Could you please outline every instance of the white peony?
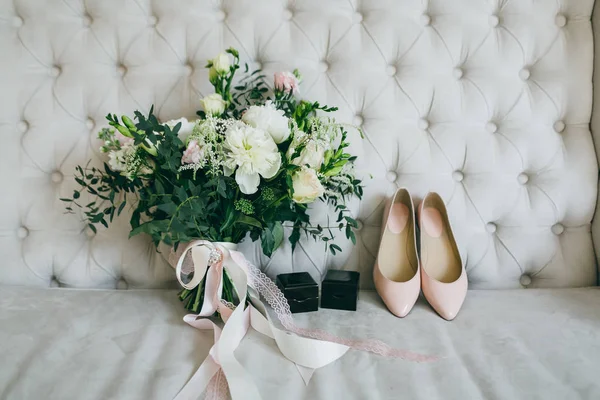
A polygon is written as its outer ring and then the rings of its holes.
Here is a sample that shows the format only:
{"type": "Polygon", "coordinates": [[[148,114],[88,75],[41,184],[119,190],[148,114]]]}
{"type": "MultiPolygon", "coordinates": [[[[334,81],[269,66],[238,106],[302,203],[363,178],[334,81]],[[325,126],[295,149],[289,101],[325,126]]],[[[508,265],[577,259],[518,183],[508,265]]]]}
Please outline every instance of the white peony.
{"type": "Polygon", "coordinates": [[[213,66],[216,72],[221,75],[224,75],[228,73],[230,69],[230,63],[229,56],[225,53],[221,53],[215,57],[212,61],[213,66]]]}
{"type": "Polygon", "coordinates": [[[273,140],[265,131],[240,123],[231,126],[225,133],[225,139],[224,146],[227,151],[225,166],[225,171],[228,176],[235,170],[236,173],[235,178],[243,194],[252,194],[257,191],[260,181],[260,176],[267,179],[276,175],[279,170],[281,163],[281,157],[277,147],[273,140]]]}
{"type": "Polygon", "coordinates": [[[268,102],[263,106],[251,106],[243,115],[241,119],[249,125],[263,130],[269,133],[274,141],[279,144],[287,140],[290,135],[290,130],[288,120],[283,111],[276,109],[274,105],[270,102],[268,102]]]}
{"type": "Polygon", "coordinates": [[[220,116],[225,110],[227,103],[223,99],[221,95],[217,93],[212,93],[214,94],[209,95],[200,100],[200,104],[206,114],[216,116],[220,116]]]}
{"type": "Polygon", "coordinates": [[[299,156],[292,160],[292,164],[300,166],[304,166],[307,165],[311,168],[318,170],[320,169],[324,161],[324,157],[325,151],[324,147],[313,140],[310,140],[302,150],[299,156]]]}
{"type": "Polygon", "coordinates": [[[325,190],[318,178],[317,174],[315,170],[307,167],[303,167],[292,176],[293,188],[293,200],[298,203],[311,203],[323,195],[325,190]]]}
{"type": "Polygon", "coordinates": [[[182,123],[178,134],[179,139],[185,144],[188,138],[193,131],[196,121],[189,121],[185,118],[179,118],[179,119],[167,121],[163,124],[169,126],[172,130],[178,123],[182,123]]]}

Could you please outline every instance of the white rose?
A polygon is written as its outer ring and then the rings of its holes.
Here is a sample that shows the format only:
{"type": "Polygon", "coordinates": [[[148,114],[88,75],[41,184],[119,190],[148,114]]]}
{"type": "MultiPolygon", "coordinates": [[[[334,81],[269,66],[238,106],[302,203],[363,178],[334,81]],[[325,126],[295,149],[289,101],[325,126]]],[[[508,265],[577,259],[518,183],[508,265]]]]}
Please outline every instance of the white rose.
{"type": "Polygon", "coordinates": [[[230,63],[229,56],[225,53],[221,53],[218,55],[212,61],[213,66],[215,69],[215,71],[221,75],[224,75],[228,73],[230,69],[230,63]]]}
{"type": "Polygon", "coordinates": [[[299,156],[292,160],[292,164],[300,166],[304,166],[307,165],[311,168],[318,170],[320,169],[324,161],[324,157],[325,149],[315,141],[311,140],[306,145],[301,152],[299,156]]]}
{"type": "Polygon", "coordinates": [[[293,200],[298,203],[310,203],[323,195],[325,190],[319,180],[315,170],[307,167],[301,167],[303,168],[295,173],[292,178],[294,194],[293,195],[293,200]]]}
{"type": "Polygon", "coordinates": [[[196,121],[189,121],[185,118],[179,118],[181,119],[171,120],[166,122],[163,124],[169,126],[172,130],[178,123],[182,123],[178,134],[179,139],[185,144],[188,138],[193,131],[196,121]]]}
{"type": "Polygon", "coordinates": [[[267,102],[266,106],[252,106],[242,115],[242,120],[249,125],[263,130],[269,133],[277,145],[287,140],[290,135],[289,123],[282,110],[277,110],[271,102],[267,102]]]}
{"type": "Polygon", "coordinates": [[[200,100],[201,107],[204,109],[205,113],[211,115],[216,116],[220,116],[225,110],[227,104],[223,99],[221,95],[217,93],[214,93],[208,96],[207,96],[200,100]]]}

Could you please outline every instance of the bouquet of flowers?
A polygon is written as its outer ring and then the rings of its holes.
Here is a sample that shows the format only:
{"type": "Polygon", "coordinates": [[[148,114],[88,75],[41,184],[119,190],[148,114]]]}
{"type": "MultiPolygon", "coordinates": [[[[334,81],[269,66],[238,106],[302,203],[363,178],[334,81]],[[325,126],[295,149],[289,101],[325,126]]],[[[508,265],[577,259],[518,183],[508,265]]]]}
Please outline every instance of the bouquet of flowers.
{"type": "MultiPolygon", "coordinates": [[[[348,141],[346,128],[325,114],[338,109],[297,98],[301,77],[298,71],[276,73],[272,91],[260,70],[250,72],[246,64],[242,79],[236,79],[236,72],[241,69],[238,51],[231,48],[207,63],[209,80],[216,91],[200,100],[199,120],[189,122],[186,118],[160,123],[151,109],[147,116],[135,111],[135,117],[107,115],[110,128],[101,129],[98,136],[104,142],[100,150],[109,157],[101,168],[77,165],[75,179],[79,186],[66,201],[68,213],[80,208],[93,232],[98,224],[106,226],[129,205],[132,212],[130,236],[144,233],[150,235],[155,245],[162,243],[177,250],[178,246],[198,239],[214,242],[238,243],[248,236],[253,240],[260,239],[263,252],[269,257],[284,239],[284,225],[292,228],[289,240],[293,250],[303,233],[321,241],[334,254],[342,249],[335,244],[331,225],[344,231],[347,238],[355,243],[354,229],[357,225],[345,203],[349,196],[362,196],[361,181],[353,174],[353,163],[356,158],[347,152],[348,141]],[[337,216],[335,223],[312,226],[307,211],[309,205],[318,199],[330,205],[337,216]]],[[[180,298],[188,309],[197,313],[203,301],[204,283],[181,291],[180,298]]],[[[223,300],[236,304],[238,297],[226,270],[223,279],[223,300]]]]}

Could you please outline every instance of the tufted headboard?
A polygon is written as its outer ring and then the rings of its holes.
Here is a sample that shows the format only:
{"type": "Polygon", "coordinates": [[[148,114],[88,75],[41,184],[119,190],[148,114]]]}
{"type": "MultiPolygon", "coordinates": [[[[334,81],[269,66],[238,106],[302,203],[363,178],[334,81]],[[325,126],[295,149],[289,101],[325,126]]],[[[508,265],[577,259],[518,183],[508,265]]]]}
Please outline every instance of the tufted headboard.
{"type": "MultiPolygon", "coordinates": [[[[364,199],[351,204],[360,226],[356,248],[341,239],[345,252],[333,259],[320,244],[305,240],[293,255],[285,245],[268,261],[251,242],[242,248],[271,275],[290,270],[307,270],[317,277],[329,266],[361,271],[362,288],[372,288],[371,271],[378,244],[383,201],[398,186],[407,186],[418,200],[428,191],[438,191],[446,201],[472,288],[562,287],[596,285],[597,273],[591,229],[598,188],[598,168],[589,126],[592,108],[593,43],[591,17],[593,0],[403,0],[301,0],[243,0],[207,1],[199,0],[0,0],[0,139],[0,255],[0,284],[46,286],[119,288],[166,287],[174,285],[172,271],[144,236],[128,240],[128,215],[94,235],[77,216],[63,214],[64,206],[58,199],[73,192],[73,168],[92,156],[95,164],[101,163],[96,132],[105,125],[106,113],[147,112],[153,103],[160,120],[194,116],[200,97],[210,93],[205,61],[230,45],[239,49],[243,60],[268,74],[297,67],[303,74],[302,95],[341,107],[336,118],[364,129],[365,139],[353,131],[353,151],[359,154],[358,169],[367,184],[364,199]]],[[[328,223],[322,206],[313,211],[319,223],[328,223]]]]}

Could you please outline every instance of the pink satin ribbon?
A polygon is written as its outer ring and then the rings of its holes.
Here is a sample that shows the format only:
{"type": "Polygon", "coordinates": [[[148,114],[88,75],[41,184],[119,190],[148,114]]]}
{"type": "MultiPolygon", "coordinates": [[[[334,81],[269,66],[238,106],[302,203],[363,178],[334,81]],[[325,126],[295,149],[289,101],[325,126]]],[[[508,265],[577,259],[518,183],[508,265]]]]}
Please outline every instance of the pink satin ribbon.
{"type": "MultiPolygon", "coordinates": [[[[189,314],[184,317],[184,321],[195,328],[214,330],[214,343],[207,357],[196,372],[178,394],[174,400],[188,400],[197,399],[203,391],[207,390],[207,398],[220,399],[228,399],[230,390],[234,400],[250,398],[259,399],[260,397],[250,378],[232,354],[251,326],[260,332],[274,339],[283,355],[295,363],[302,359],[299,369],[307,384],[313,369],[325,365],[341,356],[349,348],[370,352],[388,357],[399,358],[419,362],[434,361],[437,357],[416,354],[405,350],[395,349],[378,340],[351,340],[337,337],[321,330],[314,330],[298,327],[293,320],[287,301],[277,286],[256,267],[249,263],[243,254],[206,241],[197,241],[189,244],[180,256],[176,270],[180,280],[181,268],[188,251],[197,250],[193,254],[194,262],[207,262],[212,251],[219,251],[221,256],[219,261],[209,266],[194,266],[196,273],[202,271],[206,280],[204,301],[199,315],[189,314]],[[245,284],[260,293],[274,310],[278,319],[287,331],[300,335],[292,337],[272,325],[262,302],[251,294],[249,306],[244,309],[247,294],[245,284]],[[241,301],[242,307],[227,305],[221,300],[224,269],[227,269],[241,301]],[[217,310],[225,323],[223,330],[206,317],[213,315],[217,310]],[[315,359],[307,360],[306,352],[313,350],[315,359]],[[230,385],[236,380],[241,387],[228,386],[228,380],[230,385]]],[[[194,276],[194,280],[198,282],[198,277],[194,276]]]]}

